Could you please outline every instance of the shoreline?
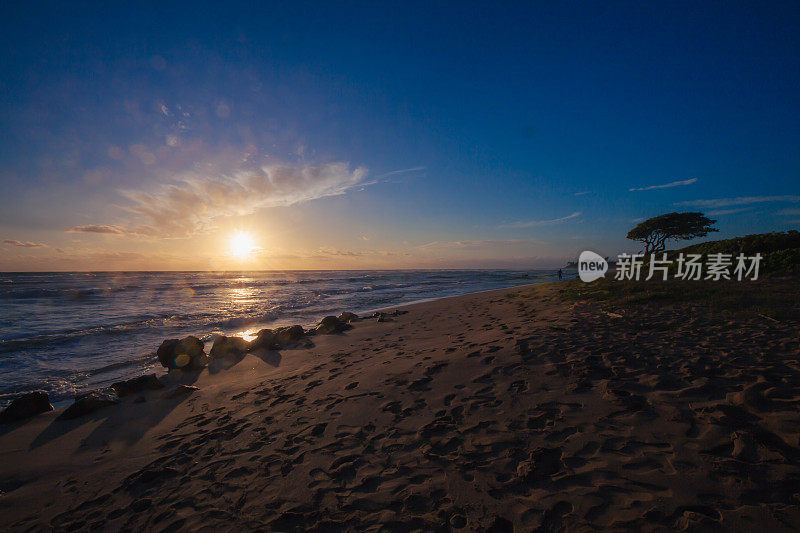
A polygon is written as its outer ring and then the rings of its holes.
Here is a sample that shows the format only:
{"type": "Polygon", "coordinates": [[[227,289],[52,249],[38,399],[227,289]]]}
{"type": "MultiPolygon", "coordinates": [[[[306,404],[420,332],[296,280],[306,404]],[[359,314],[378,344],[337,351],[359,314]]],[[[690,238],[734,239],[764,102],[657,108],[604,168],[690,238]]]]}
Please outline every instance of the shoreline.
{"type": "Polygon", "coordinates": [[[164,398],[165,391],[145,391],[81,418],[56,421],[59,412],[46,413],[19,424],[0,426],[0,525],[4,530],[49,529],[137,530],[216,529],[306,531],[401,529],[467,531],[555,529],[749,529],[755,524],[781,532],[800,525],[792,481],[800,476],[800,426],[796,412],[800,391],[767,388],[762,384],[798,381],[796,324],[763,324],[764,320],[695,312],[689,304],[654,301],[616,308],[567,294],[574,284],[537,283],[392,307],[405,313],[360,321],[344,333],[310,337],[314,345],[247,355],[227,366],[195,373],[173,371],[163,379],[167,392],[180,385],[198,387],[177,398],[164,398]]]}
{"type": "Polygon", "coordinates": [[[461,294],[421,299],[399,304],[364,310],[355,312],[362,318],[373,313],[403,308],[421,304],[436,302],[443,300],[487,293],[498,291],[505,291],[510,289],[527,288],[554,283],[558,283],[558,281],[546,281],[548,282],[531,283],[509,287],[481,290],[461,294]]]}

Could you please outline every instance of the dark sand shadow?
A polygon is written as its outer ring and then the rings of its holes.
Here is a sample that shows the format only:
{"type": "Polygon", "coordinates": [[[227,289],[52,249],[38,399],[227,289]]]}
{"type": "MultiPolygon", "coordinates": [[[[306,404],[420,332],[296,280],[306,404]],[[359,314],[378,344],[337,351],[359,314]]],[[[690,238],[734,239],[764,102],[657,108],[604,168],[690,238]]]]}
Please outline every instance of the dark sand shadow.
{"type": "Polygon", "coordinates": [[[160,378],[166,389],[155,391],[148,391],[132,394],[121,399],[120,404],[108,406],[95,412],[70,420],[55,419],[32,441],[29,450],[35,449],[92,421],[104,420],[82,443],[82,447],[94,447],[91,442],[98,441],[102,446],[105,442],[99,435],[114,434],[113,441],[123,440],[130,444],[139,440],[144,433],[165,418],[186,397],[174,399],[162,399],[161,395],[167,390],[177,385],[189,385],[196,382],[203,370],[173,370],[160,378]],[[134,400],[140,397],[145,398],[145,402],[135,404],[134,400]]]}
{"type": "Polygon", "coordinates": [[[222,358],[214,358],[208,366],[209,374],[213,375],[232,368],[241,362],[248,354],[253,356],[274,367],[278,367],[282,359],[281,352],[276,350],[260,349],[251,352],[234,355],[229,355],[222,358]]]}
{"type": "Polygon", "coordinates": [[[204,369],[187,370],[177,369],[173,369],[160,378],[165,387],[169,388],[178,384],[190,385],[197,381],[203,370],[204,369]]]}
{"type": "Polygon", "coordinates": [[[41,416],[49,414],[47,413],[52,413],[52,410],[47,412],[38,414],[26,419],[20,420],[13,422],[2,424],[0,424],[0,436],[4,436],[9,434],[24,427],[30,423],[34,422],[41,416]]]}
{"type": "Polygon", "coordinates": [[[282,356],[280,352],[275,350],[256,350],[250,353],[252,355],[259,358],[264,362],[272,366],[277,367],[279,366],[282,360],[282,356]]]}
{"type": "Polygon", "coordinates": [[[208,370],[211,375],[230,369],[242,361],[245,357],[247,353],[243,352],[239,354],[232,354],[221,357],[216,357],[211,360],[208,366],[208,370]]]}
{"type": "Polygon", "coordinates": [[[109,416],[82,441],[81,447],[85,449],[98,449],[106,446],[111,442],[121,442],[127,445],[131,445],[140,440],[145,433],[160,423],[174,409],[181,403],[190,399],[191,395],[170,399],[162,398],[160,392],[148,398],[146,402],[140,403],[134,403],[132,399],[123,405],[110,407],[122,407],[121,412],[109,416]]]}
{"type": "Polygon", "coordinates": [[[97,448],[107,445],[109,440],[117,441],[122,440],[128,444],[132,444],[140,439],[144,433],[164,419],[184,398],[169,400],[160,398],[161,393],[157,391],[150,394],[133,395],[123,399],[119,405],[111,405],[97,411],[72,420],[53,420],[31,443],[29,450],[35,449],[79,428],[88,422],[103,421],[81,443],[81,448],[97,448]],[[134,397],[147,396],[147,401],[140,403],[134,403],[134,397]]]}

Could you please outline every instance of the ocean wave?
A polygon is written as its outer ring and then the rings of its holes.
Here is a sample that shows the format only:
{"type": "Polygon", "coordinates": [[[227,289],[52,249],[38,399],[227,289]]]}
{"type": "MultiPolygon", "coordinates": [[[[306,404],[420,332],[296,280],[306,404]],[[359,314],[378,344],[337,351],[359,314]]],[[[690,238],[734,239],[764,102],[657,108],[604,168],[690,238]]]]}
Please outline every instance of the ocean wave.
{"type": "Polygon", "coordinates": [[[103,335],[118,336],[155,329],[178,329],[190,322],[197,322],[201,323],[210,316],[206,314],[188,315],[178,315],[164,314],[157,316],[152,316],[138,320],[118,324],[94,326],[64,330],[31,336],[0,340],[0,354],[21,351],[50,346],[67,344],[82,339],[103,335]]]}

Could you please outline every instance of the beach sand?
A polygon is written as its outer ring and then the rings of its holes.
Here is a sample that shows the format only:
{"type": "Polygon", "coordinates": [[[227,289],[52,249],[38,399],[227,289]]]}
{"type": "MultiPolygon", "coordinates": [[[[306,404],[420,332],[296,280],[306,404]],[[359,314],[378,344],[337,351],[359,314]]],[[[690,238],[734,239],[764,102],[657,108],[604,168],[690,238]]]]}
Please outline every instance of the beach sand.
{"type": "Polygon", "coordinates": [[[58,411],[0,428],[0,530],[123,530],[414,531],[546,531],[715,529],[788,531],[800,529],[800,371],[797,322],[706,313],[689,305],[646,303],[615,309],[597,301],[565,297],[563,284],[546,284],[463,296],[398,308],[406,312],[385,321],[360,320],[345,334],[312,337],[315,346],[249,355],[232,367],[164,379],[200,387],[183,398],[165,399],[161,390],[123,399],[122,403],[71,421],[56,420],[58,411]]]}

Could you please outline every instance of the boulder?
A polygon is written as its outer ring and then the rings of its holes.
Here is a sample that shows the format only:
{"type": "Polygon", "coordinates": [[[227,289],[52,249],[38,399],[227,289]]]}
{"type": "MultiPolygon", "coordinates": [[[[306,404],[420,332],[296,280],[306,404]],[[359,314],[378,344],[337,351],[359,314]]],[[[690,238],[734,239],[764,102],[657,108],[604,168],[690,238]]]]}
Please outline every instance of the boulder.
{"type": "Polygon", "coordinates": [[[215,339],[210,352],[210,356],[213,358],[235,358],[240,356],[247,352],[251,344],[240,337],[229,337],[221,335],[215,339]]]}
{"type": "Polygon", "coordinates": [[[187,385],[177,385],[176,387],[165,393],[162,397],[165,399],[171,399],[180,398],[188,395],[199,389],[199,387],[187,385]]]}
{"type": "Polygon", "coordinates": [[[23,395],[13,400],[10,405],[0,412],[0,423],[10,423],[29,418],[41,413],[54,410],[50,403],[49,398],[47,393],[40,391],[35,391],[23,395]]]}
{"type": "Polygon", "coordinates": [[[343,312],[337,317],[340,322],[347,323],[358,319],[358,315],[355,314],[351,312],[343,312]]]}
{"type": "Polygon", "coordinates": [[[188,336],[182,340],[174,339],[164,340],[157,351],[157,356],[162,365],[169,369],[179,368],[188,369],[199,369],[204,367],[207,363],[207,359],[204,352],[204,343],[194,336],[188,336]]]}
{"type": "Polygon", "coordinates": [[[258,333],[255,339],[250,342],[249,349],[251,351],[262,349],[267,350],[271,350],[275,348],[275,332],[271,329],[261,329],[258,333]]]}
{"type": "Polygon", "coordinates": [[[64,420],[73,419],[99,410],[110,405],[118,404],[120,401],[118,393],[111,387],[107,388],[101,389],[82,394],[76,397],[74,403],[65,410],[58,418],[64,420]]]}
{"type": "Polygon", "coordinates": [[[294,326],[280,327],[275,330],[275,344],[280,347],[286,347],[295,344],[303,338],[304,331],[301,325],[292,325],[294,326]]]}
{"type": "Polygon", "coordinates": [[[146,390],[156,390],[163,389],[164,385],[159,381],[155,374],[148,374],[112,384],[111,388],[113,388],[117,393],[121,397],[142,392],[146,390]]]}
{"type": "Polygon", "coordinates": [[[351,327],[346,323],[334,316],[325,316],[322,320],[316,327],[314,331],[318,334],[330,334],[339,333],[351,327]]]}

